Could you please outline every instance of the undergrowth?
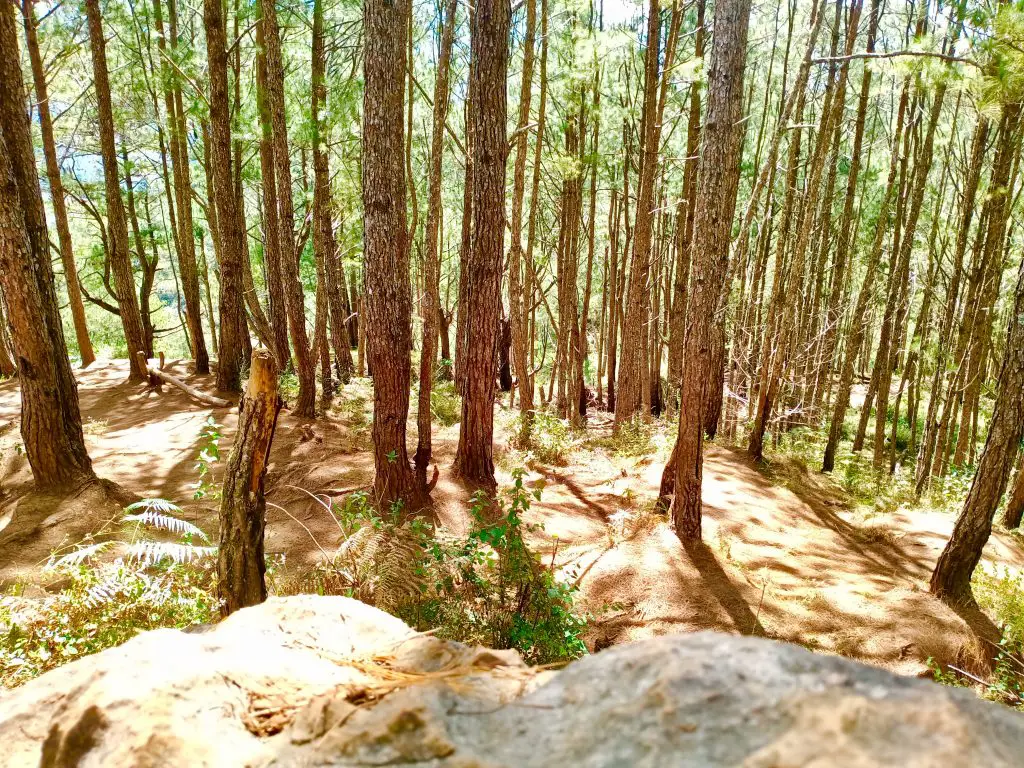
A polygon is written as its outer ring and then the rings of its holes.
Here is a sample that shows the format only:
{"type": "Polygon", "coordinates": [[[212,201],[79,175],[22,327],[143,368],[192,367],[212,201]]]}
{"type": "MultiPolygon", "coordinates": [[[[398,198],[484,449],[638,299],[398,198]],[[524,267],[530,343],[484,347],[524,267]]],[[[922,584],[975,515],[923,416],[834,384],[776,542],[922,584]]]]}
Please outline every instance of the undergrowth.
{"type": "Polygon", "coordinates": [[[453,382],[449,381],[437,381],[431,390],[430,407],[433,419],[444,427],[452,426],[461,420],[461,412],[462,402],[453,382]]]}
{"type": "MultiPolygon", "coordinates": [[[[868,516],[893,512],[901,507],[928,508],[949,513],[957,513],[968,491],[973,475],[973,468],[953,468],[946,476],[933,478],[929,486],[920,498],[916,495],[914,471],[909,467],[899,467],[890,475],[887,466],[881,471],[874,469],[870,447],[854,454],[847,445],[842,445],[836,457],[835,470],[830,474],[831,479],[846,495],[857,510],[868,516]]],[[[776,445],[767,452],[769,473],[782,480],[786,479],[787,472],[794,470],[804,473],[820,471],[826,438],[822,431],[801,427],[782,432],[776,445]]]]}
{"type": "Polygon", "coordinates": [[[20,587],[0,599],[0,687],[14,687],[67,662],[121,644],[142,631],[163,627],[182,627],[214,621],[219,613],[215,584],[215,548],[198,543],[208,541],[202,530],[178,516],[181,510],[164,500],[151,499],[129,506],[120,520],[127,528],[127,542],[111,539],[83,543],[64,554],[52,555],[43,572],[57,587],[42,599],[25,598],[20,587]],[[160,540],[152,534],[178,537],[177,541],[160,540]]]}
{"type": "Polygon", "coordinates": [[[539,530],[522,519],[530,506],[530,492],[524,487],[522,470],[513,471],[514,483],[503,497],[492,498],[482,493],[475,495],[471,512],[474,527],[465,537],[449,537],[420,519],[404,520],[399,506],[381,513],[372,506],[366,494],[353,494],[335,512],[344,541],[333,556],[321,563],[300,588],[326,594],[346,594],[393,613],[420,630],[434,629],[439,637],[497,648],[516,648],[530,663],[547,663],[575,658],[587,652],[581,637],[588,620],[574,606],[576,588],[558,579],[552,562],[544,565],[524,537],[539,530]]]}
{"type": "Polygon", "coordinates": [[[994,661],[992,672],[984,679],[951,665],[944,668],[932,659],[927,661],[934,678],[943,684],[974,687],[982,697],[1024,710],[1024,581],[1024,577],[1005,568],[1001,570],[978,567],[972,580],[972,591],[980,607],[995,621],[1001,632],[1000,643],[990,648],[994,661]]]}
{"type": "Polygon", "coordinates": [[[510,425],[508,430],[512,437],[510,444],[513,448],[523,453],[525,461],[535,460],[543,464],[557,466],[566,465],[573,446],[573,432],[568,422],[545,410],[537,410],[530,413],[531,422],[528,429],[525,428],[522,415],[517,415],[510,425]]]}
{"type": "Polygon", "coordinates": [[[659,430],[659,425],[653,421],[637,417],[624,422],[608,437],[595,438],[589,441],[590,446],[603,448],[618,456],[632,458],[647,456],[655,452],[657,448],[654,443],[659,430]]]}

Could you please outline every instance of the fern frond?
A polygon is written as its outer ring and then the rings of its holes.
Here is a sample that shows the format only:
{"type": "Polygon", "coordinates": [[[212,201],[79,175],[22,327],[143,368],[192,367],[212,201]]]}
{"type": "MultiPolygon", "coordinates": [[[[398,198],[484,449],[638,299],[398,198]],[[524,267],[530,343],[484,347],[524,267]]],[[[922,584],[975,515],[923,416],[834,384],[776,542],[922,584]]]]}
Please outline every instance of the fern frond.
{"type": "Polygon", "coordinates": [[[162,513],[152,509],[148,509],[140,513],[125,515],[124,520],[128,522],[137,522],[159,530],[163,530],[182,535],[190,535],[209,542],[208,536],[198,526],[174,516],[162,513]]]}
{"type": "Polygon", "coordinates": [[[115,542],[112,540],[108,540],[81,547],[61,557],[50,563],[47,567],[54,568],[58,568],[68,566],[76,566],[100,554],[111,547],[115,542]]]}
{"type": "Polygon", "coordinates": [[[127,506],[124,511],[129,513],[138,510],[151,511],[163,514],[178,514],[182,513],[182,508],[167,500],[159,498],[146,498],[127,506]]]}
{"type": "Polygon", "coordinates": [[[129,546],[125,558],[146,565],[156,564],[168,558],[177,564],[181,564],[216,555],[217,547],[208,546],[208,547],[174,543],[147,541],[142,541],[129,546]]]}

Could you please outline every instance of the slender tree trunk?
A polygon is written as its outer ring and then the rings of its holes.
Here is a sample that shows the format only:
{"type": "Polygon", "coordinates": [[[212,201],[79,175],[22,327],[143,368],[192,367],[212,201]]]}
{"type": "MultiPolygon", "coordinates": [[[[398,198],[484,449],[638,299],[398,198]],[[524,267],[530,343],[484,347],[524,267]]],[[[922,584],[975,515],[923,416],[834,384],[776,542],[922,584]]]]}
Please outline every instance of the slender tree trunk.
{"type": "Polygon", "coordinates": [[[375,468],[374,493],[382,505],[398,501],[415,512],[425,500],[409,462],[406,444],[406,422],[409,408],[412,338],[409,239],[406,216],[406,185],[404,155],[404,88],[408,0],[366,0],[364,7],[363,186],[365,268],[364,321],[360,322],[361,334],[368,323],[370,330],[366,335],[367,356],[374,384],[373,436],[375,468]]]}
{"type": "Polygon", "coordinates": [[[33,6],[34,0],[22,0],[25,36],[35,84],[36,102],[47,172],[63,270],[82,368],[88,367],[95,359],[95,354],[89,337],[77,268],[75,262],[61,173],[58,161],[50,111],[47,82],[37,37],[37,23],[33,6]]]}
{"type": "Polygon", "coordinates": [[[648,378],[645,374],[644,357],[650,297],[650,272],[652,229],[653,188],[658,164],[660,128],[657,121],[659,44],[660,36],[660,11],[659,0],[650,0],[648,16],[642,127],[642,151],[629,284],[626,295],[626,307],[622,335],[621,365],[619,369],[616,396],[615,421],[616,428],[632,418],[641,410],[648,378]]]}
{"type": "Polygon", "coordinates": [[[85,0],[85,10],[88,22],[94,84],[97,102],[99,131],[106,192],[111,246],[110,256],[121,319],[130,361],[130,381],[139,382],[146,380],[147,376],[134,353],[145,349],[145,341],[128,244],[127,224],[120,186],[120,176],[115,143],[115,134],[106,51],[99,0],[85,0]]]}
{"type": "MultiPolygon", "coordinates": [[[[261,131],[259,147],[263,204],[262,208],[264,257],[268,295],[268,310],[273,336],[273,350],[279,370],[291,368],[291,355],[288,338],[288,317],[282,273],[280,244],[281,240],[278,208],[273,126],[267,90],[267,66],[264,40],[266,35],[265,26],[261,21],[257,29],[256,95],[261,131]]],[[[262,8],[262,1],[256,7],[262,8]]]]}
{"type": "Polygon", "coordinates": [[[492,455],[495,384],[495,347],[501,310],[501,287],[505,217],[506,163],[508,150],[506,134],[508,59],[508,41],[511,10],[508,0],[477,0],[472,31],[473,78],[475,86],[470,112],[474,135],[472,247],[466,265],[468,271],[467,306],[471,314],[467,327],[464,392],[459,442],[455,462],[456,473],[467,482],[492,490],[496,487],[492,455]]]}
{"type": "Polygon", "coordinates": [[[414,460],[417,480],[422,489],[427,490],[427,469],[432,457],[431,393],[435,371],[439,333],[441,325],[440,286],[441,269],[439,247],[442,206],[442,175],[444,144],[444,132],[449,103],[449,68],[456,20],[457,0],[447,0],[443,24],[433,99],[433,110],[424,261],[424,287],[422,305],[423,320],[419,377],[417,428],[418,442],[414,460]]]}
{"type": "Polygon", "coordinates": [[[701,536],[704,403],[710,397],[711,367],[714,359],[715,317],[723,282],[728,271],[730,235],[739,183],[742,135],[741,116],[751,0],[718,0],[714,12],[713,42],[708,77],[708,110],[698,170],[698,184],[695,201],[694,244],[695,259],[692,291],[687,311],[689,329],[685,336],[685,350],[681,375],[680,418],[674,460],[675,478],[670,512],[676,532],[681,539],[699,540],[701,536]]]}
{"type": "MultiPolygon", "coordinates": [[[[853,314],[825,449],[822,470],[830,473],[834,468],[836,452],[851,395],[856,363],[861,351],[867,331],[866,315],[874,290],[874,284],[879,268],[890,209],[895,194],[898,172],[899,152],[892,152],[886,187],[881,204],[873,243],[853,314]]],[[[895,136],[901,136],[908,104],[908,87],[905,83],[898,109],[895,136]]],[[[870,397],[865,400],[866,404],[870,402],[870,397]]]]}
{"type": "MultiPolygon", "coordinates": [[[[951,381],[953,371],[948,370],[947,364],[960,295],[964,260],[967,248],[971,222],[974,214],[975,202],[982,169],[989,126],[987,118],[981,116],[975,128],[969,162],[963,187],[963,199],[950,279],[945,310],[939,332],[939,339],[926,419],[925,432],[918,461],[915,488],[918,495],[922,493],[931,475],[931,469],[939,434],[943,429],[938,418],[943,386],[943,382],[950,381],[946,388],[946,404],[952,402],[951,381]]],[[[947,421],[944,415],[942,425],[947,421]]]]}
{"type": "Polygon", "coordinates": [[[241,370],[245,362],[243,337],[248,333],[244,304],[242,270],[245,232],[239,214],[231,163],[232,154],[227,65],[226,27],[221,0],[204,0],[204,21],[206,34],[209,78],[210,128],[210,160],[215,192],[211,205],[215,204],[221,247],[219,255],[220,277],[220,337],[218,347],[217,387],[225,391],[241,391],[241,370]]]}
{"type": "Polygon", "coordinates": [[[323,289],[321,293],[322,303],[321,310],[329,315],[331,345],[323,348],[321,355],[329,360],[329,349],[333,346],[341,383],[348,383],[352,373],[351,346],[347,323],[347,295],[342,292],[343,270],[338,262],[337,245],[334,233],[327,142],[329,129],[323,114],[326,108],[327,92],[325,77],[326,67],[323,0],[315,0],[312,35],[311,108],[314,135],[313,152],[314,180],[314,249],[317,253],[318,264],[322,264],[323,289]]]}
{"type": "Polygon", "coordinates": [[[63,486],[95,478],[85,446],[76,383],[69,364],[51,268],[45,210],[41,196],[20,65],[13,7],[7,6],[0,13],[0,143],[0,290],[7,309],[7,322],[14,336],[21,397],[20,433],[35,482],[40,486],[63,486]]]}
{"type": "MultiPolygon", "coordinates": [[[[682,196],[677,207],[676,259],[670,317],[670,339],[668,369],[670,388],[678,387],[683,364],[682,357],[684,346],[687,297],[692,257],[692,239],[695,209],[696,174],[700,144],[701,110],[701,82],[695,81],[690,85],[687,130],[686,157],[683,169],[683,183],[682,196]]],[[[697,0],[697,27],[695,33],[694,57],[703,59],[705,52],[705,0],[697,0]]]]}
{"type": "Polygon", "coordinates": [[[278,392],[278,372],[271,353],[266,350],[255,350],[252,355],[249,380],[239,408],[238,428],[225,472],[220,514],[220,536],[218,552],[218,590],[224,617],[241,608],[259,604],[266,599],[264,540],[266,502],[264,488],[271,447],[281,402],[278,392]]]}
{"type": "Polygon", "coordinates": [[[171,166],[173,171],[178,230],[177,237],[177,252],[185,305],[185,314],[197,373],[204,374],[209,373],[209,357],[203,332],[200,288],[191,201],[191,177],[185,116],[181,110],[181,92],[168,61],[168,55],[173,56],[177,48],[177,21],[176,0],[168,0],[171,44],[171,55],[166,50],[161,0],[153,0],[154,20],[156,24],[158,48],[161,54],[161,69],[164,85],[165,104],[170,131],[171,166]]]}
{"type": "Polygon", "coordinates": [[[950,539],[940,557],[931,578],[930,591],[945,600],[957,601],[971,598],[970,581],[990,534],[993,518],[1008,481],[1024,430],[1024,400],[1020,394],[1024,389],[1024,262],[1016,284],[1014,304],[1007,335],[1006,349],[998,382],[996,399],[988,435],[978,468],[950,539]]]}
{"type": "MultiPolygon", "coordinates": [[[[299,391],[293,411],[296,416],[311,418],[315,415],[316,394],[315,363],[306,327],[305,304],[299,270],[299,257],[295,243],[295,210],[292,187],[291,161],[289,151],[284,92],[284,74],[280,34],[275,3],[271,0],[261,0],[262,19],[266,59],[266,76],[267,94],[273,132],[274,158],[278,212],[279,257],[284,296],[299,386],[299,391]]],[[[404,61],[404,50],[400,62],[404,61]]]]}
{"type": "MultiPolygon", "coordinates": [[[[520,444],[527,445],[531,437],[533,414],[533,388],[528,350],[528,308],[532,297],[525,293],[522,274],[523,268],[522,226],[528,144],[528,131],[533,85],[534,52],[536,32],[536,0],[526,0],[524,53],[519,102],[519,111],[514,145],[515,151],[511,221],[511,241],[509,255],[509,308],[512,342],[512,359],[520,391],[520,444]]],[[[538,147],[542,142],[542,136],[537,136],[538,147]]]]}

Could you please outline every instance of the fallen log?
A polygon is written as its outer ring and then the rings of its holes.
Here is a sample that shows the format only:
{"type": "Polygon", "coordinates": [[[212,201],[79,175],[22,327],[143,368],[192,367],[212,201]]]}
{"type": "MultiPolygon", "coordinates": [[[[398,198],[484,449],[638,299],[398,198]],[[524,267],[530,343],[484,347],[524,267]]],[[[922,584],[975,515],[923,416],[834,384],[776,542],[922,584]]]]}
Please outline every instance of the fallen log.
{"type": "MultiPolygon", "coordinates": [[[[213,396],[187,384],[180,379],[162,370],[149,364],[144,352],[140,351],[136,353],[140,361],[146,368],[151,383],[162,382],[167,383],[180,389],[193,398],[204,404],[219,408],[231,407],[232,403],[227,400],[213,396]]],[[[164,356],[161,352],[161,364],[164,356]]]]}

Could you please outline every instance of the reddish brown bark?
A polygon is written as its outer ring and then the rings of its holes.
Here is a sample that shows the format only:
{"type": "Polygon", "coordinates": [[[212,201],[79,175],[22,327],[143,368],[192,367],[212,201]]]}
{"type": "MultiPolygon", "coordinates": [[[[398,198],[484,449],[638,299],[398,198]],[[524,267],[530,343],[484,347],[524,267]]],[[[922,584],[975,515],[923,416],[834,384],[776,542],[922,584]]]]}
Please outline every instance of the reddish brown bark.
{"type": "Polygon", "coordinates": [[[708,110],[698,170],[694,231],[695,260],[692,291],[687,313],[688,331],[686,335],[681,384],[679,429],[673,458],[675,470],[674,493],[670,509],[675,529],[681,539],[699,539],[701,535],[704,404],[708,398],[714,357],[716,311],[728,266],[730,235],[739,181],[742,132],[741,118],[750,0],[719,0],[714,11],[713,45],[708,73],[708,110]]]}
{"type": "Polygon", "coordinates": [[[467,317],[463,407],[459,441],[455,462],[455,472],[466,481],[492,490],[495,486],[492,452],[495,387],[495,347],[501,310],[501,284],[505,219],[506,162],[508,150],[506,134],[508,55],[510,8],[508,0],[478,0],[475,6],[471,43],[474,66],[470,117],[473,127],[473,191],[472,246],[466,264],[468,281],[466,306],[471,314],[467,317]]]}
{"type": "Polygon", "coordinates": [[[370,326],[365,336],[367,358],[374,383],[373,437],[375,468],[374,492],[381,504],[401,501],[407,509],[418,509],[425,501],[409,462],[406,444],[406,422],[409,408],[412,337],[409,240],[406,217],[404,82],[408,0],[366,0],[364,7],[363,186],[365,270],[365,293],[362,300],[366,318],[359,327],[370,326]]]}
{"type": "Polygon", "coordinates": [[[130,359],[130,381],[145,381],[146,374],[137,361],[135,352],[145,350],[145,339],[128,244],[127,220],[121,195],[120,176],[115,145],[115,134],[105,42],[99,0],[86,0],[84,5],[88,23],[95,92],[97,101],[100,141],[106,193],[110,236],[110,257],[121,320],[130,359]]]}
{"type": "Polygon", "coordinates": [[[61,173],[58,161],[49,104],[47,80],[37,38],[37,23],[33,6],[34,0],[22,0],[25,35],[35,85],[36,105],[41,133],[47,175],[67,293],[81,360],[81,367],[88,367],[95,359],[95,354],[89,337],[81,291],[72,243],[61,173]]]}
{"type": "Polygon", "coordinates": [[[67,355],[50,262],[46,218],[40,191],[18,52],[13,6],[7,4],[0,12],[0,108],[0,287],[7,310],[7,320],[14,335],[21,396],[21,436],[34,479],[39,486],[60,486],[95,478],[85,447],[76,386],[67,355]]]}

